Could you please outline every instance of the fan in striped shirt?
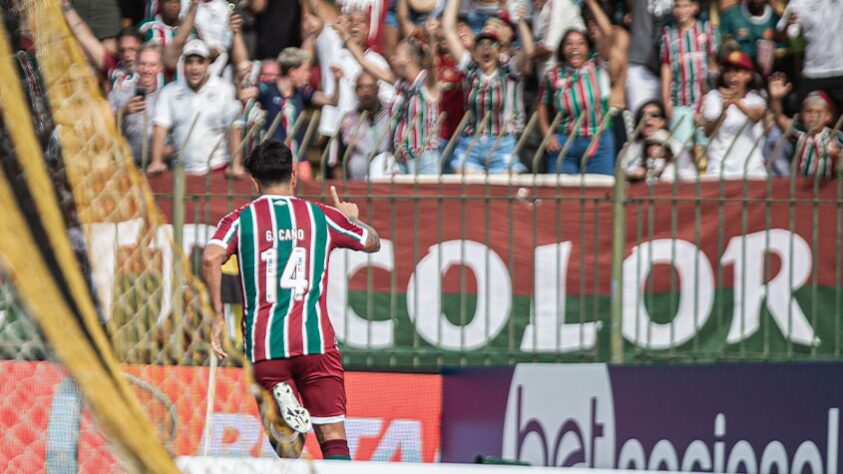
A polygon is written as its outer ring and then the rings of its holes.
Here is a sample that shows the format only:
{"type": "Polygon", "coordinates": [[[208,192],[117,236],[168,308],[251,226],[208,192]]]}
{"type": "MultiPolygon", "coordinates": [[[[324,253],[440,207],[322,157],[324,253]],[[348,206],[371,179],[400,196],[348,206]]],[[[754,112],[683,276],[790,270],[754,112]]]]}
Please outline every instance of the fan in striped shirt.
{"type": "Polygon", "coordinates": [[[597,0],[587,0],[587,5],[596,18],[602,38],[607,44],[599,53],[592,52],[591,37],[584,31],[573,29],[565,33],[557,50],[558,66],[546,72],[540,84],[539,101],[539,124],[543,133],[547,138],[546,170],[550,173],[578,174],[583,173],[613,175],[615,149],[613,133],[609,129],[611,125],[609,104],[613,83],[618,82],[624,68],[608,66],[606,59],[619,57],[626,43],[623,37],[615,33],[597,0]],[[557,169],[558,156],[568,140],[572,140],[561,162],[561,169],[557,169]],[[557,130],[549,129],[552,118],[558,113],[561,117],[557,130]],[[583,158],[587,159],[583,168],[582,163],[583,158]]]}
{"type": "MultiPolygon", "coordinates": [[[[440,142],[438,137],[440,86],[436,80],[435,74],[429,74],[429,68],[433,68],[433,55],[431,49],[425,47],[413,38],[406,38],[399,42],[390,61],[392,69],[384,68],[365,57],[363,49],[353,41],[349,41],[350,35],[345,25],[339,23],[333,26],[344,40],[347,48],[363,69],[378,79],[395,85],[396,93],[390,108],[392,144],[394,156],[401,172],[405,174],[440,174],[440,142]]],[[[431,30],[428,26],[428,35],[431,30]]]]}
{"type": "MultiPolygon", "coordinates": [[[[674,22],[664,28],[660,45],[661,65],[662,97],[674,132],[673,137],[683,144],[690,142],[695,133],[697,117],[701,110],[703,98],[709,89],[709,74],[718,71],[717,58],[719,43],[719,34],[711,24],[697,20],[696,16],[699,12],[699,0],[675,0],[673,12],[674,22]]],[[[696,136],[696,144],[700,145],[705,143],[701,130],[696,136]]]]}
{"type": "Polygon", "coordinates": [[[144,41],[154,41],[161,45],[164,49],[172,43],[176,35],[181,22],[179,17],[181,5],[179,0],[162,0],[158,5],[159,11],[155,16],[146,19],[138,25],[138,29],[144,37],[144,41]]]}
{"type": "Polygon", "coordinates": [[[376,230],[358,220],[358,206],[340,201],[332,188],[335,207],[307,201],[294,196],[297,175],[291,150],[277,140],[270,140],[255,149],[244,164],[261,196],[224,217],[220,222],[203,256],[203,273],[207,283],[216,315],[211,344],[218,357],[226,357],[219,340],[225,323],[221,297],[221,266],[230,256],[237,255],[244,304],[241,328],[246,356],[251,360],[256,381],[274,395],[285,423],[296,432],[305,434],[313,423],[324,458],[350,458],[344,430],[345,396],[342,364],[328,312],[327,293],[330,253],[339,248],[373,253],[379,250],[380,242],[376,230]]]}
{"type": "Polygon", "coordinates": [[[772,76],[768,86],[772,111],[777,124],[783,130],[790,130],[791,137],[795,142],[792,161],[796,161],[800,176],[819,176],[823,178],[836,178],[843,152],[843,134],[831,128],[833,117],[833,103],[825,92],[815,91],[809,94],[803,101],[799,115],[799,123],[794,123],[793,119],[788,118],[783,111],[783,99],[792,91],[792,86],[783,74],[779,73],[772,76]]]}
{"type": "Polygon", "coordinates": [[[443,20],[443,30],[450,54],[459,60],[458,67],[465,75],[466,109],[468,116],[467,127],[458,139],[455,151],[454,171],[466,174],[483,173],[521,173],[527,169],[514,154],[516,135],[522,131],[524,123],[522,72],[526,72],[534,47],[531,32],[524,19],[524,6],[520,5],[517,22],[522,48],[520,54],[502,63],[501,41],[496,34],[490,31],[483,31],[475,38],[473,52],[467,50],[457,32],[457,16],[460,5],[459,0],[448,0],[443,20]]]}

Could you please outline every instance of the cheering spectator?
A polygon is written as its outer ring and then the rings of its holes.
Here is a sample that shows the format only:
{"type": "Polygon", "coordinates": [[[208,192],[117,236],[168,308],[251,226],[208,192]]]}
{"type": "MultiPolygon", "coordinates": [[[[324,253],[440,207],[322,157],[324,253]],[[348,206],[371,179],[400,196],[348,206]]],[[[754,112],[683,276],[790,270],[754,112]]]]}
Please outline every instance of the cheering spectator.
{"type": "Polygon", "coordinates": [[[230,16],[232,12],[229,8],[230,3],[225,0],[201,0],[199,2],[195,20],[195,27],[200,37],[208,47],[211,53],[212,60],[226,53],[231,46],[232,38],[232,32],[230,26],[230,16]]]}
{"type": "MultiPolygon", "coordinates": [[[[342,0],[336,2],[343,14],[349,15],[355,12],[362,12],[366,17],[365,22],[368,26],[368,33],[365,39],[365,45],[381,54],[386,50],[384,44],[388,41],[387,36],[391,33],[387,33],[387,19],[390,13],[390,0],[342,0]]],[[[397,31],[393,32],[397,37],[397,31]]]]}
{"type": "Polygon", "coordinates": [[[390,146],[385,137],[389,132],[389,110],[380,100],[378,94],[378,82],[371,74],[364,72],[358,75],[356,86],[357,108],[346,115],[340,125],[337,138],[332,144],[329,166],[342,166],[347,178],[352,179],[379,178],[395,174],[399,171],[389,150],[390,146]]]}
{"type": "Polygon", "coordinates": [[[403,39],[396,47],[395,53],[390,60],[393,70],[383,68],[365,58],[362,49],[357,45],[348,41],[350,37],[348,31],[341,28],[339,32],[354,56],[364,69],[380,80],[395,84],[396,94],[390,108],[390,115],[396,124],[392,129],[392,148],[400,170],[405,174],[440,174],[438,126],[440,88],[436,81],[435,74],[429,74],[427,69],[433,66],[432,52],[414,39],[403,39]]]}
{"type": "Polygon", "coordinates": [[[176,34],[165,49],[164,58],[165,68],[168,73],[174,72],[181,77],[183,65],[178,62],[183,58],[183,47],[198,35],[209,48],[211,65],[209,71],[210,75],[221,76],[229,60],[228,53],[228,48],[233,47],[234,35],[233,23],[241,24],[242,20],[238,14],[230,12],[228,8],[228,3],[223,0],[192,0],[187,10],[183,15],[183,19],[177,30],[176,34]]]}
{"type": "Polygon", "coordinates": [[[665,181],[673,181],[678,175],[678,179],[689,179],[695,177],[697,173],[695,164],[683,144],[671,137],[667,127],[667,120],[664,107],[660,101],[651,101],[642,105],[637,114],[636,122],[641,124],[640,136],[633,141],[627,143],[620,153],[621,165],[629,181],[637,181],[644,180],[648,182],[665,181]]]}
{"type": "MultiPolygon", "coordinates": [[[[240,99],[257,99],[267,114],[265,126],[268,130],[275,124],[275,128],[270,137],[283,142],[289,137],[294,156],[299,156],[300,136],[291,136],[303,114],[306,105],[310,104],[318,106],[330,105],[336,106],[338,102],[338,92],[329,98],[322,91],[314,90],[310,85],[311,69],[310,54],[301,49],[292,47],[282,51],[278,58],[281,74],[275,82],[262,82],[258,86],[242,90],[240,99]]],[[[309,162],[303,161],[297,164],[300,179],[309,179],[313,177],[309,162]]],[[[337,79],[342,78],[342,71],[338,68],[334,68],[337,79]]],[[[299,131],[304,132],[300,126],[299,131]]]]}
{"type": "Polygon", "coordinates": [[[791,0],[778,26],[781,30],[786,28],[789,36],[796,37],[801,33],[806,41],[804,63],[798,95],[800,101],[811,91],[824,90],[829,94],[838,110],[843,110],[843,2],[836,0],[791,0]]]}
{"type": "Polygon", "coordinates": [[[117,54],[112,53],[94,34],[76,11],[72,3],[67,0],[63,0],[64,16],[74,36],[89,60],[94,67],[103,74],[105,78],[106,90],[116,87],[133,84],[136,79],[134,70],[138,52],[142,43],[142,38],[139,32],[133,28],[124,28],[117,34],[117,54]]]}
{"type": "Polygon", "coordinates": [[[557,173],[557,158],[570,136],[573,141],[568,147],[559,171],[568,174],[577,174],[581,172],[612,175],[615,151],[613,133],[601,133],[600,125],[607,117],[611,86],[615,78],[611,77],[603,59],[592,55],[590,40],[585,31],[571,30],[564,35],[557,53],[559,66],[545,74],[541,86],[539,110],[539,124],[544,135],[548,136],[547,145],[546,170],[550,173],[557,173]],[[556,130],[550,130],[551,119],[556,113],[560,113],[561,119],[556,130]],[[582,158],[587,158],[585,169],[581,169],[582,158]]]}
{"type": "Polygon", "coordinates": [[[601,6],[599,0],[584,0],[587,8],[583,10],[583,18],[585,22],[587,32],[597,53],[606,64],[613,82],[609,100],[609,106],[621,109],[626,108],[626,94],[625,87],[628,64],[628,51],[630,39],[628,33],[624,28],[612,25],[611,21],[601,6]]]}
{"type": "Polygon", "coordinates": [[[748,54],[752,60],[758,63],[764,70],[769,71],[772,67],[773,54],[775,45],[772,41],[775,35],[775,29],[780,18],[766,0],[743,0],[740,4],[732,7],[723,12],[720,19],[719,31],[724,42],[731,41],[736,42],[740,50],[748,54]],[[759,56],[759,45],[763,54],[759,56]]]}
{"type": "Polygon", "coordinates": [[[673,0],[629,0],[631,8],[630,43],[628,55],[629,66],[626,83],[628,104],[630,112],[636,112],[643,103],[652,100],[658,100],[661,96],[661,83],[659,77],[659,43],[664,28],[670,20],[673,6],[673,0]]]}
{"type": "Polygon", "coordinates": [[[665,27],[662,37],[661,48],[661,61],[662,97],[676,139],[683,144],[689,143],[695,137],[695,147],[700,150],[705,141],[702,131],[697,129],[698,116],[703,98],[708,90],[709,77],[717,72],[717,54],[719,40],[716,32],[710,24],[698,20],[699,8],[698,0],[675,0],[673,11],[674,23],[665,27]]]}
{"type": "MultiPolygon", "coordinates": [[[[121,120],[120,126],[132,150],[135,163],[146,167],[149,149],[143,146],[149,146],[153,128],[150,121],[155,115],[155,108],[160,89],[158,81],[163,69],[161,46],[155,43],[145,43],[138,54],[137,68],[137,85],[126,85],[112,89],[108,96],[108,102],[121,120]]],[[[171,147],[166,147],[163,155],[165,159],[171,155],[171,147]]]]}
{"type": "MultiPolygon", "coordinates": [[[[465,74],[459,69],[458,58],[454,57],[447,45],[444,32],[440,25],[435,34],[436,47],[434,63],[436,78],[440,88],[441,95],[439,103],[439,112],[445,114],[441,124],[439,138],[445,142],[449,141],[460,125],[462,118],[466,111],[464,86],[465,74]]],[[[457,17],[456,33],[464,49],[469,51],[474,49],[474,36],[464,17],[457,17]]]]}
{"type": "Polygon", "coordinates": [[[250,9],[255,16],[256,50],[255,57],[261,59],[277,57],[283,49],[290,47],[300,47],[302,42],[301,32],[302,16],[302,8],[299,0],[249,0],[250,9]]]}
{"type": "Polygon", "coordinates": [[[501,61],[500,41],[496,35],[484,32],[475,38],[473,53],[467,51],[457,33],[456,25],[459,0],[448,0],[444,18],[443,27],[449,50],[459,62],[459,69],[465,74],[466,108],[469,114],[466,130],[458,139],[455,154],[454,171],[465,174],[482,173],[486,170],[490,173],[520,173],[527,170],[514,153],[516,137],[523,130],[524,122],[522,72],[527,66],[533,51],[532,37],[521,10],[518,20],[518,26],[523,49],[519,55],[501,61]]]}
{"type": "Polygon", "coordinates": [[[739,179],[745,177],[763,177],[767,175],[762,150],[759,142],[764,132],[762,121],[766,112],[766,102],[753,86],[755,81],[754,68],[752,62],[747,54],[739,51],[732,51],[721,61],[722,73],[720,77],[718,88],[711,91],[705,96],[702,111],[705,122],[705,130],[711,141],[708,151],[708,162],[707,175],[717,177],[739,179]]]}
{"type": "MultiPolygon", "coordinates": [[[[335,9],[322,0],[309,0],[310,8],[319,18],[318,26],[315,30],[315,45],[321,71],[322,89],[327,95],[333,95],[337,88],[341,89],[338,106],[324,106],[320,118],[319,133],[325,136],[333,136],[343,115],[356,109],[357,96],[354,94],[357,77],[363,70],[352,54],[346,47],[342,39],[332,25],[342,23],[341,27],[349,32],[349,42],[354,42],[360,49],[364,49],[364,57],[384,68],[388,67],[387,61],[372,48],[367,47],[370,29],[369,14],[363,10],[353,10],[343,15],[338,15],[335,9]],[[338,82],[330,70],[336,67],[342,71],[343,78],[338,82]]],[[[388,104],[394,96],[394,89],[391,84],[380,80],[378,93],[382,102],[388,104]]]]}
{"type": "Polygon", "coordinates": [[[152,146],[152,161],[147,170],[150,175],[159,174],[167,169],[164,159],[165,140],[171,131],[174,145],[181,147],[186,172],[192,174],[202,174],[227,168],[230,162],[229,174],[238,177],[244,175],[240,154],[236,153],[240,144],[243,124],[240,118],[240,105],[235,98],[234,89],[232,85],[209,73],[210,51],[203,41],[197,39],[189,42],[184,49],[184,79],[167,85],[162,89],[156,105],[152,146]]]}
{"type": "Polygon", "coordinates": [[[162,0],[159,4],[160,12],[153,17],[146,19],[138,25],[138,29],[146,42],[153,41],[157,42],[163,48],[167,47],[176,36],[176,32],[180,23],[180,14],[181,4],[179,0],[162,0]]]}
{"type": "Polygon", "coordinates": [[[801,176],[820,176],[824,178],[834,178],[840,165],[843,136],[840,132],[831,128],[833,117],[833,105],[827,94],[821,91],[816,91],[809,94],[803,102],[797,124],[783,113],[782,100],[792,91],[792,86],[782,74],[777,74],[770,79],[769,88],[772,110],[778,126],[783,130],[790,130],[790,138],[795,139],[794,155],[792,159],[798,167],[801,176]]]}

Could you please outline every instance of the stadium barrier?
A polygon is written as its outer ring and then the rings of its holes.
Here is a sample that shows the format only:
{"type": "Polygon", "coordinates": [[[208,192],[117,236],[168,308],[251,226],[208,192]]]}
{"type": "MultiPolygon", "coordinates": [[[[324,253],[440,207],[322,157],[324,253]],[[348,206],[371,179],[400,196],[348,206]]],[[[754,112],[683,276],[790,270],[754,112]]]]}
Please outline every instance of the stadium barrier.
{"type": "MultiPolygon", "coordinates": [[[[841,357],[841,258],[843,254],[843,180],[787,179],[708,180],[634,185],[600,176],[529,175],[525,176],[399,176],[387,181],[301,182],[299,196],[325,201],[329,184],[335,184],[343,197],[359,204],[362,218],[375,226],[384,242],[381,251],[370,256],[338,251],[332,258],[328,295],[331,315],[347,363],[356,368],[385,367],[433,370],[444,365],[484,365],[534,361],[751,360],[832,360],[841,357]]],[[[186,178],[184,248],[197,270],[199,253],[221,216],[253,197],[250,182],[215,176],[186,178]]],[[[173,206],[170,177],[151,178],[150,183],[165,214],[173,206]]],[[[232,330],[237,327],[237,289],[232,287],[227,300],[232,330]]]]}
{"type": "MultiPolygon", "coordinates": [[[[237,458],[242,462],[249,458],[277,458],[262,427],[256,403],[241,368],[219,368],[211,379],[209,367],[180,367],[124,365],[121,372],[151,419],[156,421],[157,434],[171,455],[209,458],[224,457],[237,458]],[[206,416],[205,407],[210,402],[210,416],[206,416]]],[[[24,472],[43,472],[62,466],[86,472],[112,472],[124,470],[117,455],[108,449],[105,435],[92,418],[78,386],[57,363],[43,361],[0,361],[0,400],[14,400],[19,407],[36,407],[39,416],[26,417],[13,410],[0,409],[0,432],[8,435],[0,446],[0,460],[19,460],[24,452],[27,463],[11,464],[13,470],[24,472]],[[40,382],[22,391],[18,381],[37,378],[40,382]],[[10,435],[24,429],[31,435],[18,438],[10,435]],[[44,432],[43,438],[32,434],[44,432]]],[[[347,434],[351,456],[356,461],[431,463],[439,460],[440,439],[442,378],[432,374],[363,373],[347,373],[345,381],[348,391],[347,434]]],[[[307,437],[303,455],[305,459],[321,459],[321,454],[314,434],[307,437]]]]}
{"type": "Polygon", "coordinates": [[[450,463],[472,462],[478,454],[530,463],[534,466],[571,466],[604,469],[730,473],[741,472],[840,473],[840,410],[843,405],[843,364],[781,364],[733,363],[702,365],[520,364],[514,367],[447,369],[443,374],[442,462],[450,463]]]}

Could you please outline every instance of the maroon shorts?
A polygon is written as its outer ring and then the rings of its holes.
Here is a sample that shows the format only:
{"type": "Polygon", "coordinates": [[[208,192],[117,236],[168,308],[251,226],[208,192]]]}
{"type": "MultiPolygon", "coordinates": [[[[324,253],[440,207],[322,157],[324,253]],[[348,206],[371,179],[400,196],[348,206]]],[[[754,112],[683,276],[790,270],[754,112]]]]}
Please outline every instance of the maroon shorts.
{"type": "Polygon", "coordinates": [[[312,424],[325,424],[343,421],[345,416],[346,400],[344,385],[344,373],[340,353],[336,348],[324,354],[298,356],[286,359],[274,359],[257,362],[252,365],[256,381],[271,393],[275,385],[281,382],[286,382],[291,386],[302,404],[310,413],[312,424]]]}

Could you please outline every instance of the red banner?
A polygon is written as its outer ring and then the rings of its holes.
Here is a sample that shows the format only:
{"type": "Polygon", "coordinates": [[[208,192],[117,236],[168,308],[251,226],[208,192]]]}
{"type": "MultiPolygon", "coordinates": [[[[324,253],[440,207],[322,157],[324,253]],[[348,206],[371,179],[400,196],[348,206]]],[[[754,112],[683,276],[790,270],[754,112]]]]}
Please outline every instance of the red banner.
{"type": "MultiPolygon", "coordinates": [[[[514,295],[532,296],[535,248],[561,242],[571,242],[567,274],[568,296],[582,293],[607,295],[610,291],[609,269],[612,232],[612,187],[457,184],[370,184],[352,181],[334,183],[341,195],[359,205],[361,218],[378,230],[381,238],[393,241],[395,275],[402,293],[417,263],[427,255],[432,245],[450,241],[474,241],[493,251],[510,270],[514,295]]],[[[646,241],[675,238],[695,244],[715,267],[731,240],[741,235],[757,233],[769,228],[792,232],[807,243],[817,258],[818,284],[834,285],[837,219],[837,182],[822,182],[815,197],[813,180],[797,181],[792,192],[790,180],[767,181],[736,181],[670,184],[629,186],[626,205],[626,256],[630,255],[634,247],[646,241]],[[817,230],[817,248],[813,248],[813,232],[817,230]]],[[[215,225],[225,213],[249,201],[255,192],[249,180],[234,181],[219,175],[187,178],[186,223],[215,225]]],[[[165,214],[170,215],[171,199],[165,196],[172,188],[171,176],[149,180],[165,214]]],[[[298,196],[328,203],[328,183],[302,182],[298,196]]],[[[382,271],[374,271],[374,290],[390,292],[390,274],[382,271]]],[[[459,292],[459,272],[448,272],[442,280],[445,292],[459,292]]],[[[367,272],[360,272],[350,282],[350,289],[367,289],[367,272]]],[[[655,278],[656,291],[668,291],[668,278],[655,278]]],[[[732,272],[727,273],[717,287],[733,287],[732,272]]],[[[468,292],[475,292],[475,280],[469,277],[464,283],[468,292]]],[[[460,255],[476,250],[461,248],[457,250],[460,255]]]]}
{"type": "MultiPolygon", "coordinates": [[[[43,472],[52,463],[76,465],[83,472],[112,472],[118,465],[104,438],[87,412],[82,409],[78,391],[59,365],[46,362],[0,362],[0,428],[4,441],[0,446],[0,464],[15,472],[43,472]]],[[[248,391],[241,369],[221,368],[217,370],[213,406],[210,418],[206,418],[209,368],[146,366],[125,366],[125,370],[131,386],[171,451],[178,456],[235,456],[274,457],[259,420],[255,401],[248,391]]],[[[348,399],[346,429],[353,460],[433,462],[438,459],[441,404],[441,378],[437,375],[366,373],[348,372],[345,377],[348,399]]],[[[316,458],[322,457],[313,433],[308,436],[304,455],[316,458]]]]}

